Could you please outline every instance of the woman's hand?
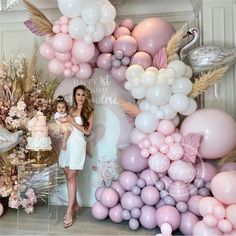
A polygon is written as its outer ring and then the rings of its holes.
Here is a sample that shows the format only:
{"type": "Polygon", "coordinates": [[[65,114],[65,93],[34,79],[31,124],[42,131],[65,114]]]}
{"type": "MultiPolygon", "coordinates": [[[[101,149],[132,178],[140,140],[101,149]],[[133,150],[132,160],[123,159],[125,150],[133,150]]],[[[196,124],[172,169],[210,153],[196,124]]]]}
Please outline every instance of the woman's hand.
{"type": "Polygon", "coordinates": [[[73,118],[69,115],[67,117],[67,122],[73,125],[75,122],[73,118]]]}

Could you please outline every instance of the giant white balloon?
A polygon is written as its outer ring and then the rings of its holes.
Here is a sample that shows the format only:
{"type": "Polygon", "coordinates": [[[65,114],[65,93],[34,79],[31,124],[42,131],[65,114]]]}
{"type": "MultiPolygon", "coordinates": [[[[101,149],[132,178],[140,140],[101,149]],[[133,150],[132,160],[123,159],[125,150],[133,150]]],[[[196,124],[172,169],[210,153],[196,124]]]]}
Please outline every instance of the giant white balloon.
{"type": "Polygon", "coordinates": [[[58,0],[58,6],[61,13],[66,16],[71,18],[76,17],[81,15],[81,12],[83,8],[86,1],[84,0],[58,0]]]}

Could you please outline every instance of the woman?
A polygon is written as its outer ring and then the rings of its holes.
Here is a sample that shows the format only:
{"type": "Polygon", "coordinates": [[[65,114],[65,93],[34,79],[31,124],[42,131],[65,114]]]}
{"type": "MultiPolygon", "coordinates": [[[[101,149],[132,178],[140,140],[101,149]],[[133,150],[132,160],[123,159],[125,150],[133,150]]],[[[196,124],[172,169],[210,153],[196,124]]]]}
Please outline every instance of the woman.
{"type": "Polygon", "coordinates": [[[73,215],[76,209],[80,208],[76,199],[77,187],[77,178],[79,170],[82,170],[84,165],[86,153],[86,143],[84,135],[89,135],[91,132],[93,124],[93,116],[94,106],[92,100],[91,92],[83,85],[79,85],[73,89],[73,106],[70,110],[67,120],[73,127],[72,132],[67,141],[66,147],[67,146],[66,150],[61,150],[59,158],[59,165],[64,168],[64,172],[66,177],[68,194],[68,206],[65,217],[64,224],[64,228],[70,227],[73,223],[73,215]]]}

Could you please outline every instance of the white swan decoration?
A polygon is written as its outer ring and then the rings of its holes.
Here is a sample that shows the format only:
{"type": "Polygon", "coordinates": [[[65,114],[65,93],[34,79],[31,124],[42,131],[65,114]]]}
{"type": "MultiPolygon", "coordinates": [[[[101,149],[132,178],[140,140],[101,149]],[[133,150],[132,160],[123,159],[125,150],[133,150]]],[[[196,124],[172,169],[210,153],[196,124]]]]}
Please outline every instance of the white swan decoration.
{"type": "Polygon", "coordinates": [[[216,46],[201,46],[193,49],[187,53],[187,50],[195,44],[199,38],[199,30],[196,28],[192,28],[187,32],[186,37],[192,34],[193,38],[193,39],[180,50],[180,59],[190,66],[193,70],[193,74],[195,75],[199,75],[200,73],[207,72],[210,70],[216,69],[216,68],[224,66],[232,66],[236,61],[236,48],[230,49],[228,49],[216,46]]]}

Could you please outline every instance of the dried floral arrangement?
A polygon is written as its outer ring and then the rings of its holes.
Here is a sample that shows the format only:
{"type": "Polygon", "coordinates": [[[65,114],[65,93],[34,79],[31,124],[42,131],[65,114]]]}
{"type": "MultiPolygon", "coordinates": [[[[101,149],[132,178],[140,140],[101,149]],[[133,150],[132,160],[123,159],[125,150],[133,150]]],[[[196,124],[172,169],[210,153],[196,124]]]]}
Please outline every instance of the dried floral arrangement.
{"type": "MultiPolygon", "coordinates": [[[[35,45],[33,54],[30,60],[27,60],[24,55],[19,55],[15,60],[11,59],[9,62],[3,61],[0,64],[0,197],[9,197],[8,205],[12,208],[17,208],[21,205],[27,213],[32,213],[34,209],[33,204],[37,201],[37,197],[42,197],[42,194],[35,194],[36,189],[32,188],[35,178],[33,178],[36,174],[33,170],[29,172],[25,171],[21,173],[20,179],[24,180],[27,179],[32,179],[23,190],[18,188],[23,185],[19,183],[19,168],[23,168],[25,164],[32,161],[32,153],[30,153],[25,149],[27,133],[27,123],[35,114],[40,109],[49,119],[53,111],[53,95],[58,83],[56,78],[52,80],[43,79],[45,78],[41,70],[37,68],[37,46],[35,45]],[[3,146],[7,144],[4,139],[4,135],[12,137],[9,147],[4,149],[3,146]],[[23,191],[25,193],[23,197],[18,194],[23,191]]],[[[56,155],[50,154],[50,159],[45,157],[44,161],[51,167],[56,161],[56,155]]],[[[46,168],[45,170],[49,172],[55,171],[55,166],[54,168],[46,168]]],[[[47,192],[45,190],[41,189],[40,193],[47,192]]]]}

